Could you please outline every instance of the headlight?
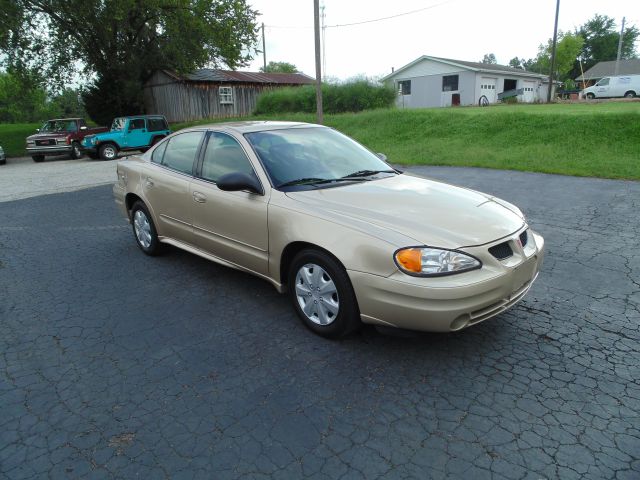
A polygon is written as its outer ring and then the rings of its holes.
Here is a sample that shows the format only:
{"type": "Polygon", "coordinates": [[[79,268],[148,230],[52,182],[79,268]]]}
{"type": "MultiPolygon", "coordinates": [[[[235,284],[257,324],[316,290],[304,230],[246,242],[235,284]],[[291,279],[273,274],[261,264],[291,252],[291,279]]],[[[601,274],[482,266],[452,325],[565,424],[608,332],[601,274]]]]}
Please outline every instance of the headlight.
{"type": "Polygon", "coordinates": [[[475,269],[480,268],[482,264],[479,260],[467,254],[453,250],[449,250],[427,247],[412,247],[398,250],[394,255],[394,259],[397,266],[405,273],[415,276],[440,276],[454,274],[475,269]]]}
{"type": "Polygon", "coordinates": [[[35,145],[35,141],[33,140],[29,140],[25,143],[27,143],[27,145],[35,145]]]}

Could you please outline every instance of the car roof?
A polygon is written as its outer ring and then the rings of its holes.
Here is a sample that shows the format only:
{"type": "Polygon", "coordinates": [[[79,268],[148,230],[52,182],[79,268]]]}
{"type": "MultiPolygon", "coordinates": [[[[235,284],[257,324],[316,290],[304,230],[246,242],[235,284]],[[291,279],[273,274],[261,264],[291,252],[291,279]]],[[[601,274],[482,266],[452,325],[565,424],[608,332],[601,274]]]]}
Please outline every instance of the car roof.
{"type": "Polygon", "coordinates": [[[160,118],[165,119],[164,115],[156,114],[152,115],[129,115],[114,117],[117,118],[133,119],[142,118],[160,118]]]}
{"type": "Polygon", "coordinates": [[[313,127],[323,127],[320,125],[302,122],[270,121],[240,121],[238,122],[229,122],[206,124],[194,126],[186,129],[183,131],[192,130],[201,130],[205,129],[209,130],[222,130],[233,131],[241,134],[282,129],[313,127]]]}
{"type": "Polygon", "coordinates": [[[83,119],[78,117],[74,117],[72,118],[57,118],[48,120],[45,122],[54,121],[72,121],[81,120],[83,119]]]}

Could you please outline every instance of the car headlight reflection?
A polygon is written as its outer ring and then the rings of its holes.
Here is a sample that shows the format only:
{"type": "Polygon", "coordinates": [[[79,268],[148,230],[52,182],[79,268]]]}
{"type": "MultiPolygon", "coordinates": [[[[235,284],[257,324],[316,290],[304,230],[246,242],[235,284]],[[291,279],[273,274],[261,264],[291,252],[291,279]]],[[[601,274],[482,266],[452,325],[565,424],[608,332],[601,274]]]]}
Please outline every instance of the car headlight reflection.
{"type": "Polygon", "coordinates": [[[471,256],[458,251],[426,247],[411,247],[398,250],[394,255],[394,259],[397,266],[405,273],[415,276],[440,276],[454,274],[480,268],[482,264],[479,260],[471,256]]]}

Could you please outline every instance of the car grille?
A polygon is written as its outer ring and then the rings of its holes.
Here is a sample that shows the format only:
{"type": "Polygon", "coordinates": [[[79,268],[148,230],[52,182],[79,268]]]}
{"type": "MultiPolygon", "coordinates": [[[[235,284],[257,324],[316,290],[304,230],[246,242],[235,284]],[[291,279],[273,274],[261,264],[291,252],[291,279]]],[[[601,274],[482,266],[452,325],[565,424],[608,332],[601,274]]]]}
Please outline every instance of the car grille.
{"type": "Polygon", "coordinates": [[[504,242],[489,248],[489,252],[498,260],[503,260],[512,256],[513,255],[513,251],[508,242],[504,242]]]}
{"type": "Polygon", "coordinates": [[[522,232],[519,237],[522,247],[524,247],[527,245],[528,239],[528,235],[527,230],[526,230],[522,232]]]}
{"type": "Polygon", "coordinates": [[[35,145],[42,146],[56,145],[56,140],[54,139],[49,139],[47,140],[37,140],[35,145]]]}

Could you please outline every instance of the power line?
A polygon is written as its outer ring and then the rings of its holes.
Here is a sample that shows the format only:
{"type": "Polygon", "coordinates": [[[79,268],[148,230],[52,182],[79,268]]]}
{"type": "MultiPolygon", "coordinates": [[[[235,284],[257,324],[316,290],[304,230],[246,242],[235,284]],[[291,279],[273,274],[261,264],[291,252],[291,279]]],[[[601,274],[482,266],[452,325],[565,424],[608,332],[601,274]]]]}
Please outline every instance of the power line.
{"type": "MultiPolygon", "coordinates": [[[[387,20],[421,12],[452,2],[453,0],[444,0],[444,1],[425,7],[418,9],[384,17],[342,24],[330,25],[325,25],[324,28],[336,28],[345,27],[377,22],[387,20]]],[[[265,25],[266,28],[287,29],[310,29],[314,26],[274,25],[265,25]]]]}
{"type": "Polygon", "coordinates": [[[402,13],[380,18],[366,20],[362,21],[343,24],[330,25],[324,26],[327,28],[334,28],[352,26],[364,24],[377,22],[400,17],[420,12],[427,10],[449,3],[454,0],[446,0],[439,3],[418,9],[402,13]]]}

